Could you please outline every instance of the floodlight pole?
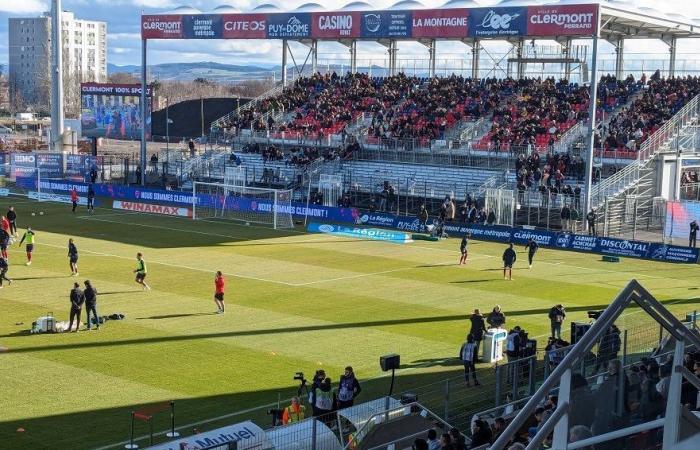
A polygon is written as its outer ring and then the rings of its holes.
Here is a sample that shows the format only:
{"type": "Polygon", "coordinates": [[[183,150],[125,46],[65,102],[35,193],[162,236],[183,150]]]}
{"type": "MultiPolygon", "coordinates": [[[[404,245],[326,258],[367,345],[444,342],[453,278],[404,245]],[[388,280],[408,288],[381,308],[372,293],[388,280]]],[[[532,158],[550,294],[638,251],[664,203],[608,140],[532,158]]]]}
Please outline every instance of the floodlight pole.
{"type": "MultiPolygon", "coordinates": [[[[588,133],[588,150],[586,170],[585,201],[585,210],[582,215],[583,217],[591,210],[592,202],[591,192],[592,188],[592,175],[595,140],[597,99],[597,66],[599,39],[600,14],[598,14],[595,34],[593,37],[592,62],[592,70],[590,84],[590,93],[589,116],[590,119],[588,133]]],[[[588,221],[584,220],[585,229],[588,229],[588,221]]]]}
{"type": "Polygon", "coordinates": [[[141,79],[141,97],[140,101],[141,113],[141,140],[140,153],[141,185],[145,187],[146,169],[146,129],[147,111],[146,112],[147,103],[147,40],[142,38],[141,79]]]}
{"type": "Polygon", "coordinates": [[[62,47],[62,13],[61,0],[52,0],[51,23],[51,61],[52,65],[51,76],[52,91],[51,92],[51,149],[58,152],[62,151],[63,144],[64,118],[63,68],[62,47]]]}

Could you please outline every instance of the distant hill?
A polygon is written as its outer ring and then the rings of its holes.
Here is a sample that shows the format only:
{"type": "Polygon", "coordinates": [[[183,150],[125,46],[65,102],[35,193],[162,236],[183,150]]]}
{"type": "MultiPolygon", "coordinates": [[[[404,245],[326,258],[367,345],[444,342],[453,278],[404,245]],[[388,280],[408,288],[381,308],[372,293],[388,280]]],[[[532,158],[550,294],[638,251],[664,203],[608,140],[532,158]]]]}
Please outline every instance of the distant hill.
{"type": "MultiPolygon", "coordinates": [[[[269,80],[274,74],[276,81],[281,79],[281,66],[234,65],[211,62],[196,62],[194,63],[168,63],[149,66],[149,76],[162,81],[191,81],[197,78],[203,78],[213,81],[231,83],[254,79],[269,80]]],[[[120,66],[108,63],[108,74],[121,73],[128,73],[140,77],[140,65],[128,65],[120,66]]],[[[348,66],[334,65],[329,66],[325,65],[319,69],[325,70],[329,69],[341,72],[347,70],[348,66]]],[[[380,76],[386,74],[383,69],[377,66],[372,66],[373,75],[380,76]]],[[[369,72],[369,67],[358,67],[359,72],[369,72]]],[[[423,72],[419,70],[417,75],[424,76],[423,72]]]]}
{"type": "MultiPolygon", "coordinates": [[[[278,72],[279,67],[263,67],[251,65],[235,65],[223,64],[212,62],[198,62],[194,63],[169,63],[153,65],[149,66],[150,76],[163,81],[169,80],[190,81],[199,78],[205,78],[213,81],[226,82],[233,82],[254,79],[267,79],[271,77],[273,72],[278,72]]],[[[140,76],[140,66],[134,65],[128,65],[120,66],[109,63],[107,69],[109,74],[118,73],[128,73],[140,76]]]]}

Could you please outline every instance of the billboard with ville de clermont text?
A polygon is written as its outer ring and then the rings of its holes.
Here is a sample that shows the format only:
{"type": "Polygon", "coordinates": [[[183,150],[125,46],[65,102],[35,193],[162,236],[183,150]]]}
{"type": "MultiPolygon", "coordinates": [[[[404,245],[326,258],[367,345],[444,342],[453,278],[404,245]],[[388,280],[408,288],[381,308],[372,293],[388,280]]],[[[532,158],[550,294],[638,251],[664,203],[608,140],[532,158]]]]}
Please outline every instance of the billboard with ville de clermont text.
{"type": "Polygon", "coordinates": [[[308,12],[219,14],[145,15],[141,17],[142,39],[345,39],[413,39],[430,38],[441,39],[530,37],[581,36],[592,36],[597,32],[599,9],[598,4],[562,5],[549,5],[513,7],[430,9],[420,10],[387,10],[308,12]]]}

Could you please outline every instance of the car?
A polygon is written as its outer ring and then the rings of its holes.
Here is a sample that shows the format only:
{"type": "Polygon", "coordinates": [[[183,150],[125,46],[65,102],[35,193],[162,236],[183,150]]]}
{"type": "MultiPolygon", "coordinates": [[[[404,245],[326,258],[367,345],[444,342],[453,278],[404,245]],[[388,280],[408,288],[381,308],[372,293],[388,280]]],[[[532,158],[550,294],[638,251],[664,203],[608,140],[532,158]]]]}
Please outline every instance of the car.
{"type": "Polygon", "coordinates": [[[14,132],[11,128],[1,125],[0,126],[0,135],[6,135],[13,134],[14,132]]]}

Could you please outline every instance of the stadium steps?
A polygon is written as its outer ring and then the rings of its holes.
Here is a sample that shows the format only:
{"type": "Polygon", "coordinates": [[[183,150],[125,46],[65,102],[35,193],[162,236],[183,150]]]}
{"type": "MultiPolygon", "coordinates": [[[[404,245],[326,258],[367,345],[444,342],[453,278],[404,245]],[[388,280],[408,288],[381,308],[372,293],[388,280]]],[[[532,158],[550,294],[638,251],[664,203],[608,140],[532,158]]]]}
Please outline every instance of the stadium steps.
{"type": "Polygon", "coordinates": [[[417,414],[404,416],[394,419],[376,426],[365,436],[355,448],[358,450],[366,450],[391,445],[396,449],[410,449],[416,437],[423,437],[427,435],[428,431],[435,428],[434,422],[417,414]]]}

